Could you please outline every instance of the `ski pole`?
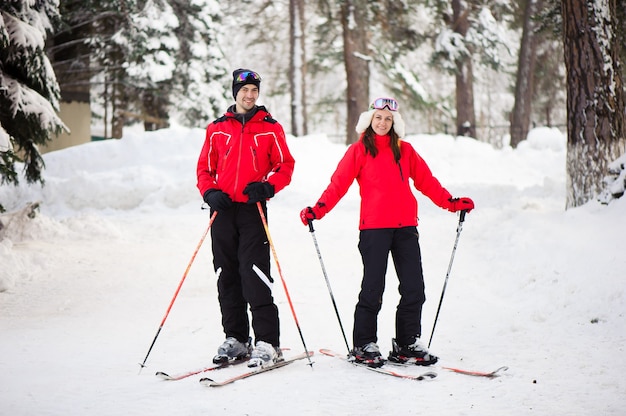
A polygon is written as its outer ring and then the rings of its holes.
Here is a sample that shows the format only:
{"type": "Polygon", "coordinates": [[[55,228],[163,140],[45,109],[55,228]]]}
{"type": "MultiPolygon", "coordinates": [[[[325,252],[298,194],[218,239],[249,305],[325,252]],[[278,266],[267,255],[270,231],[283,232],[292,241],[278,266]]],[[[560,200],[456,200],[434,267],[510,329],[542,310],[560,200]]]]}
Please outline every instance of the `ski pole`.
{"type": "Polygon", "coordinates": [[[462,230],[462,226],[465,218],[466,210],[462,210],[460,213],[459,223],[458,224],[456,233],[456,237],[451,257],[445,279],[442,292],[437,311],[430,338],[428,345],[428,348],[430,348],[438,318],[441,308],[447,284],[451,269],[458,243],[460,234],[462,230]]]}
{"type": "Polygon", "coordinates": [[[216,210],[211,217],[208,226],[206,230],[202,236],[189,262],[180,282],[168,307],[164,316],[159,326],[155,336],[143,361],[140,365],[140,372],[145,366],[145,364],[165,323],[166,320],[184,282],[195,258],[207,235],[218,212],[216,210]]]}
{"type": "Polygon", "coordinates": [[[257,205],[265,230],[279,274],[294,320],[296,325],[306,353],[309,364],[312,369],[313,362],[312,362],[299,324],[286,284],[285,280],[283,277],[281,269],[276,252],[274,245],[272,241],[267,221],[260,201],[257,201],[257,205]]]}
{"type": "Polygon", "coordinates": [[[323,261],[316,237],[314,228],[312,220],[308,220],[309,230],[313,239],[322,270],[326,283],[339,324],[344,340],[346,346],[348,350],[348,354],[350,354],[350,349],[345,333],[339,313],[332,290],[327,274],[323,261]]]}

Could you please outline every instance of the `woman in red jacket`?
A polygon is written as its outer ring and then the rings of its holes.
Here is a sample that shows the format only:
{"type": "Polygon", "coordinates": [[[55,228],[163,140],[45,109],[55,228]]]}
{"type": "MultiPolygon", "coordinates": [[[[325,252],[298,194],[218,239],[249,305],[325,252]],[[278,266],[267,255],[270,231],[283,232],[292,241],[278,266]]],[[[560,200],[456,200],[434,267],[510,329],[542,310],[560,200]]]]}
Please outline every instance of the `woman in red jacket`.
{"type": "Polygon", "coordinates": [[[370,106],[369,110],[361,114],[356,129],[361,139],[350,146],[331,177],[331,182],[314,206],[303,209],[300,214],[302,222],[306,225],[313,220],[323,218],[344,196],[355,179],[359,184],[361,198],[358,247],[362,257],[364,271],[362,283],[354,318],[352,359],[373,367],[382,366],[385,362],[377,343],[377,317],[382,305],[388,257],[391,252],[399,283],[400,300],[397,308],[395,328],[396,336],[392,341],[392,350],[388,358],[392,361],[405,363],[410,362],[420,365],[433,365],[439,358],[429,353],[421,342],[421,314],[425,297],[418,230],[418,205],[410,187],[409,178],[413,181],[415,188],[431,199],[438,206],[454,212],[461,210],[470,211],[475,207],[471,198],[453,198],[433,175],[427,165],[410,144],[402,140],[405,133],[404,123],[398,111],[398,102],[391,98],[377,98],[370,106]]]}

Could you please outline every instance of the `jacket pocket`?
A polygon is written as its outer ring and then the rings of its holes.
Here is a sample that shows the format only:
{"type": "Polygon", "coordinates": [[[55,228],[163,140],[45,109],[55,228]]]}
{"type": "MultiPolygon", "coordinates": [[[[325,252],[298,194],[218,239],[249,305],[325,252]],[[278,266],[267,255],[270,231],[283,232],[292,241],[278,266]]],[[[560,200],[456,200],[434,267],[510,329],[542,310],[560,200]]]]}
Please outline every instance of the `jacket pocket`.
{"type": "Polygon", "coordinates": [[[231,152],[232,148],[228,147],[225,151],[222,157],[219,158],[218,172],[222,172],[227,165],[229,160],[229,156],[231,152]]]}
{"type": "Polygon", "coordinates": [[[255,172],[259,172],[259,163],[256,149],[254,147],[250,147],[251,157],[252,161],[252,165],[255,172]]]}

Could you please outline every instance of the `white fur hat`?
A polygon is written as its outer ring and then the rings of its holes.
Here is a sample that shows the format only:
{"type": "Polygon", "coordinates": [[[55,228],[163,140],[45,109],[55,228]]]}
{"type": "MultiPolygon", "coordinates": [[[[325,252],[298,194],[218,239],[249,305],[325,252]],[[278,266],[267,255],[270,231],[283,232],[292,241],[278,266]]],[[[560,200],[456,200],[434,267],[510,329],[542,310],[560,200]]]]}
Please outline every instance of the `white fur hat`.
{"type": "MultiPolygon", "coordinates": [[[[372,109],[361,113],[355,129],[359,135],[363,133],[371,123],[374,114],[376,110],[372,109]]],[[[405,124],[399,112],[397,111],[392,111],[391,113],[393,116],[393,128],[396,133],[400,138],[404,138],[405,134],[405,124]]]]}

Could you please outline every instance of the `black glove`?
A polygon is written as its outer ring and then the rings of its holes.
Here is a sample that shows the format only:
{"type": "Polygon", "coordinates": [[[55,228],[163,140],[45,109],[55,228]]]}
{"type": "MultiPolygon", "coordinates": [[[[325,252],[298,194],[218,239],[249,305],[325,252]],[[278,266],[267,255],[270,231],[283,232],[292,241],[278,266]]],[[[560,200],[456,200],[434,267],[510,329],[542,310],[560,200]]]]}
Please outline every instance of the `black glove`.
{"type": "Polygon", "coordinates": [[[274,186],[267,182],[251,182],[244,188],[243,193],[247,195],[249,199],[247,203],[249,204],[253,204],[260,201],[264,201],[269,198],[273,197],[275,194],[274,186]]]}
{"type": "Polygon", "coordinates": [[[203,198],[206,203],[212,208],[217,211],[223,211],[227,210],[232,207],[233,203],[231,199],[227,194],[220,190],[214,189],[210,189],[203,194],[203,198]]]}

